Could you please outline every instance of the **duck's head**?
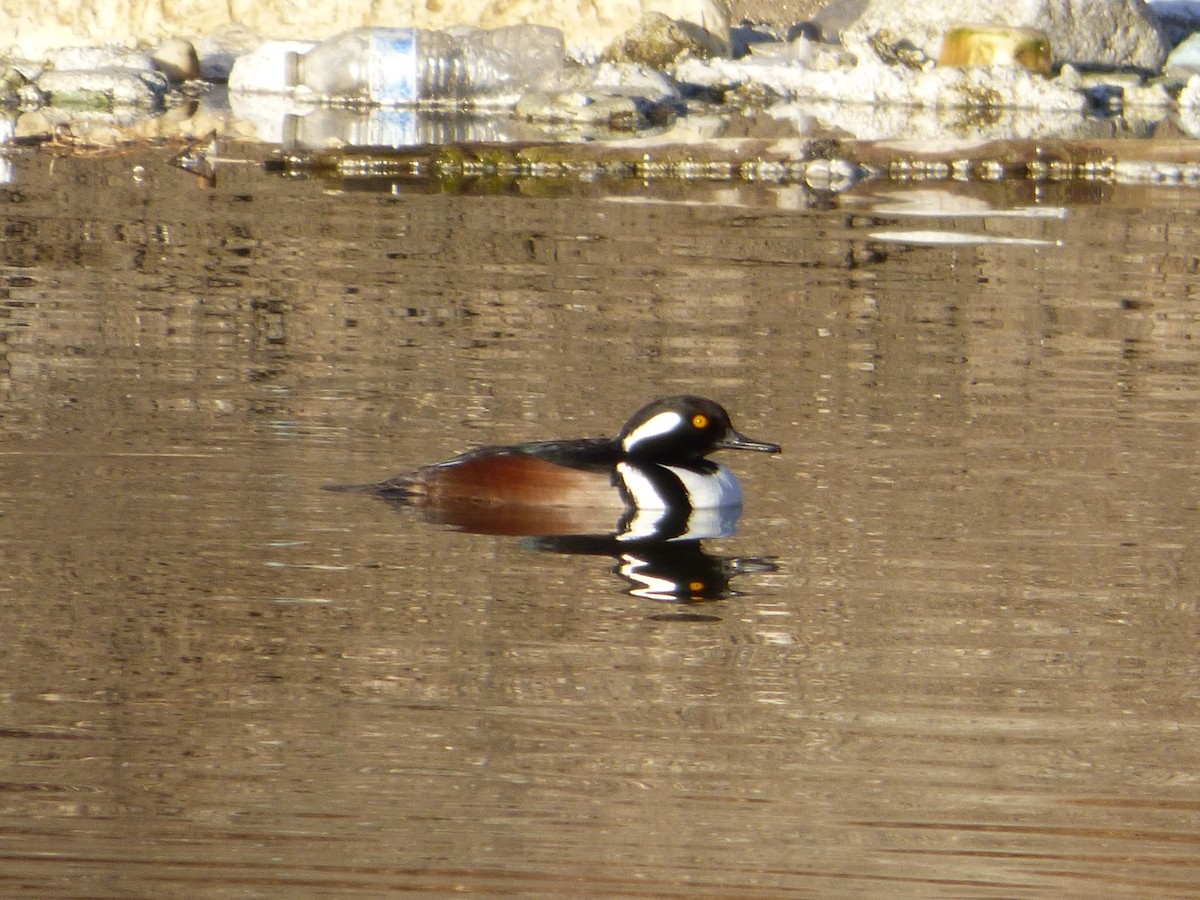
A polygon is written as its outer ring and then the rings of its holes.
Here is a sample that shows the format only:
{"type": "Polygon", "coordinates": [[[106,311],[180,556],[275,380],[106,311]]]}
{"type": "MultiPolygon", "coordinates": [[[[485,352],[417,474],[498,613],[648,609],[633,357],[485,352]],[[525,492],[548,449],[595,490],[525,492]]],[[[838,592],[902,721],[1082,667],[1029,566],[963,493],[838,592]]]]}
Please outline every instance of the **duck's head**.
{"type": "Polygon", "coordinates": [[[775,453],[782,451],[780,445],[749,439],[735,430],[725,409],[713,400],[697,396],[683,395],[656,400],[639,410],[626,424],[617,439],[623,453],[634,460],[667,464],[676,463],[685,464],[722,449],[736,449],[775,453]]]}

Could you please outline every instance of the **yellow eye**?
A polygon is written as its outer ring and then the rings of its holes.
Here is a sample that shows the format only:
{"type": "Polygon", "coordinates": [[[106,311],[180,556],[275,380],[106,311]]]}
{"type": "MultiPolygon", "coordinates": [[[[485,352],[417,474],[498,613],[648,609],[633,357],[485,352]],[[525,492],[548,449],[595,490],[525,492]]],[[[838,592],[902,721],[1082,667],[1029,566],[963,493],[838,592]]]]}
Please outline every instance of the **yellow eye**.
{"type": "Polygon", "coordinates": [[[689,584],[689,590],[694,594],[701,592],[705,588],[705,583],[701,581],[691,581],[689,584]]]}
{"type": "Polygon", "coordinates": [[[696,429],[705,429],[709,424],[709,418],[705,415],[701,413],[697,413],[692,418],[691,422],[696,429]]]}

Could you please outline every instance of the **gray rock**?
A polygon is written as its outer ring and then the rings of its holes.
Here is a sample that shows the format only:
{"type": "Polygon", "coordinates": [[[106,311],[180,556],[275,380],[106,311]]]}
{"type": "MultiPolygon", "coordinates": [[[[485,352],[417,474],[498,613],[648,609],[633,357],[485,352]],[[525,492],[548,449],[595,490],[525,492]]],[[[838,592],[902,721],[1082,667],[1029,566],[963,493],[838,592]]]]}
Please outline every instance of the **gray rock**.
{"type": "Polygon", "coordinates": [[[157,72],[140,71],[124,68],[108,68],[93,70],[48,70],[37,80],[37,88],[50,105],[102,110],[123,107],[157,110],[162,107],[169,88],[166,78],[157,72]]]}
{"type": "Polygon", "coordinates": [[[841,28],[842,41],[850,48],[866,46],[875,34],[883,32],[903,38],[932,58],[938,57],[944,32],[955,24],[1002,25],[1035,28],[1043,31],[1049,36],[1057,63],[1115,68],[1130,67],[1158,71],[1170,48],[1156,16],[1139,0],[944,0],[936,4],[914,0],[869,0],[859,16],[850,24],[841,28]]]}
{"type": "Polygon", "coordinates": [[[524,96],[517,104],[516,111],[518,115],[532,120],[584,124],[605,124],[620,128],[634,128],[651,121],[665,120],[679,101],[679,93],[673,82],[662,74],[646,66],[630,64],[604,63],[567,71],[524,96]]]}
{"type": "Polygon", "coordinates": [[[608,46],[601,56],[601,60],[606,62],[643,64],[659,70],[666,69],[684,54],[704,58],[729,54],[729,46],[716,41],[709,32],[688,27],[688,23],[673,20],[661,13],[652,12],[647,14],[632,28],[608,46]]]}
{"type": "Polygon", "coordinates": [[[200,63],[196,49],[190,41],[180,38],[171,38],[159,45],[151,54],[153,65],[171,82],[176,84],[200,78],[200,63]]]}
{"type": "Polygon", "coordinates": [[[561,91],[631,97],[655,104],[676,102],[680,96],[677,86],[670,78],[648,66],[629,63],[602,63],[570,69],[556,75],[540,87],[561,91]]]}
{"type": "Polygon", "coordinates": [[[840,41],[843,32],[851,26],[866,12],[870,0],[832,0],[813,15],[812,21],[822,40],[833,42],[840,41]]]}
{"type": "Polygon", "coordinates": [[[265,41],[250,28],[235,24],[229,24],[198,40],[196,44],[196,50],[199,58],[201,77],[207,81],[224,82],[228,81],[234,65],[238,57],[252,52],[265,41]]]}
{"type": "Polygon", "coordinates": [[[1157,17],[1171,45],[1177,45],[1194,32],[1200,31],[1200,8],[1194,0],[1148,0],[1147,4],[1157,17]]]}

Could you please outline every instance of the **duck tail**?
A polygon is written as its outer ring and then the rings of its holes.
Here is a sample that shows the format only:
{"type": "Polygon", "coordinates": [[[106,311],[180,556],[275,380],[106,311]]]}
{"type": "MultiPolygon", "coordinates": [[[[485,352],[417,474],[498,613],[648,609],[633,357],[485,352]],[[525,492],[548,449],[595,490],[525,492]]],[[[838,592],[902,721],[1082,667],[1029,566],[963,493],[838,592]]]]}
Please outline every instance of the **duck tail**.
{"type": "Polygon", "coordinates": [[[413,494],[411,481],[402,477],[398,477],[381,482],[362,484],[330,484],[322,486],[322,490],[333,492],[347,493],[370,494],[389,499],[406,499],[413,494]]]}

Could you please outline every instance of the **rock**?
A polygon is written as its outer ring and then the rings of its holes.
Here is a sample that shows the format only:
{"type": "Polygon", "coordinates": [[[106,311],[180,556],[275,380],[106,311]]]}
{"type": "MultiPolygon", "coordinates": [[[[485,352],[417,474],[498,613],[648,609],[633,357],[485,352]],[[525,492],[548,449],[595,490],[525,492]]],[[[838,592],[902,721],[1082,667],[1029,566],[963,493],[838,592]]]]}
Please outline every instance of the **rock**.
{"type": "Polygon", "coordinates": [[[174,38],[163,42],[150,55],[153,64],[170,82],[176,84],[195,79],[200,78],[200,65],[197,50],[190,41],[180,38],[174,38]]]}
{"type": "Polygon", "coordinates": [[[1192,35],[1172,50],[1163,67],[1164,71],[1167,75],[1178,77],[1188,77],[1200,73],[1200,33],[1192,35]]]}
{"type": "MultiPolygon", "coordinates": [[[[11,107],[20,106],[24,94],[31,86],[28,80],[21,71],[9,65],[0,74],[0,104],[11,107]]],[[[4,121],[4,117],[0,117],[0,122],[4,121]]],[[[35,97],[41,97],[35,93],[35,97]]]]}
{"type": "Polygon", "coordinates": [[[1017,67],[919,69],[885,64],[869,49],[860,48],[857,65],[849,68],[821,71],[768,58],[749,57],[741,60],[685,60],[674,71],[678,81],[724,91],[752,84],[785,98],[823,100],[857,104],[897,104],[908,107],[945,108],[999,108],[1008,107],[1081,113],[1086,101],[1082,94],[1069,87],[1017,67]]]}
{"type": "Polygon", "coordinates": [[[936,65],[936,61],[927,53],[906,36],[883,28],[868,35],[866,39],[866,45],[875,56],[889,66],[903,67],[916,71],[928,71],[936,65]]]}
{"type": "Polygon", "coordinates": [[[198,40],[195,45],[199,59],[201,76],[205,81],[224,82],[228,81],[234,64],[238,57],[252,52],[263,43],[264,39],[251,29],[237,23],[230,23],[219,28],[212,33],[198,40]]]}
{"type": "Polygon", "coordinates": [[[704,40],[713,42],[714,46],[728,48],[730,41],[729,8],[724,0],[505,0],[488,4],[480,14],[477,0],[446,0],[438,6],[438,21],[413,23],[426,27],[444,28],[454,24],[477,24],[486,29],[525,22],[556,27],[563,31],[569,54],[584,60],[594,60],[616,39],[636,26],[649,14],[658,13],[674,21],[694,36],[705,35],[704,40]],[[459,4],[456,14],[451,13],[451,6],[459,4]]]}
{"type": "Polygon", "coordinates": [[[801,35],[792,40],[784,42],[756,43],[748,47],[750,55],[764,60],[772,59],[784,62],[789,61],[808,70],[819,71],[831,71],[837,69],[849,69],[855,65],[856,59],[841,47],[818,40],[813,40],[801,35]]]}
{"type": "Polygon", "coordinates": [[[1192,0],[1147,0],[1147,4],[1158,19],[1170,45],[1177,45],[1193,33],[1200,30],[1200,7],[1192,0]]]}
{"type": "Polygon", "coordinates": [[[833,0],[820,9],[812,18],[812,23],[824,41],[833,43],[841,42],[843,32],[852,26],[867,9],[869,0],[833,0]]]}
{"type": "Polygon", "coordinates": [[[122,46],[110,45],[106,46],[73,46],[54,51],[48,57],[49,66],[59,71],[90,71],[106,69],[125,69],[149,72],[154,70],[154,65],[149,54],[141,50],[127,48],[122,46]]]}
{"type": "Polygon", "coordinates": [[[685,54],[703,58],[719,55],[729,55],[729,44],[722,45],[706,32],[688,29],[684,23],[677,22],[660,13],[654,12],[646,15],[631,29],[622,35],[605,49],[600,58],[606,62],[643,64],[662,71],[669,68],[677,59],[685,54]]]}
{"type": "Polygon", "coordinates": [[[1178,97],[1178,103],[1182,110],[1195,112],[1194,111],[1200,108],[1200,75],[1194,75],[1188,81],[1181,92],[1178,97]]]}
{"type": "MultiPolygon", "coordinates": [[[[865,47],[873,35],[883,31],[907,40],[929,56],[937,56],[947,27],[958,24],[1011,26],[1038,29],[1050,36],[1057,62],[1090,67],[1132,67],[1158,71],[1169,49],[1163,31],[1153,13],[1140,0],[945,0],[934,5],[916,0],[869,0],[859,16],[840,31],[843,43],[851,49],[865,47]]],[[[861,0],[844,0],[860,5],[861,0]]]]}
{"type": "Polygon", "coordinates": [[[122,68],[107,68],[91,70],[48,70],[37,80],[37,87],[50,105],[99,110],[126,107],[153,110],[161,109],[169,89],[166,79],[160,73],[122,68]]]}
{"type": "MultiPolygon", "coordinates": [[[[525,23],[559,27],[564,33],[569,51],[577,58],[594,60],[604,48],[650,13],[660,13],[699,32],[706,32],[721,45],[729,46],[730,18],[726,0],[488,0],[429,0],[415,4],[410,0],[339,0],[335,2],[298,4],[291,0],[258,0],[252,3],[215,4],[205,0],[81,0],[71,5],[59,6],[25,2],[6,4],[6,44],[20,49],[25,56],[39,56],[55,47],[116,41],[128,45],[154,45],[178,35],[212,34],[236,21],[246,28],[275,39],[320,40],[350,28],[368,25],[446,29],[459,24],[489,28],[525,23]]],[[[199,50],[203,66],[206,52],[199,50]]]]}
{"type": "Polygon", "coordinates": [[[788,29],[776,29],[751,25],[744,22],[742,24],[731,28],[731,45],[729,54],[735,58],[742,57],[753,51],[756,45],[760,45],[786,42],[788,29]]]}
{"type": "Polygon", "coordinates": [[[604,124],[613,127],[629,129],[651,122],[661,123],[669,118],[681,98],[673,82],[659,72],[646,66],[626,63],[603,63],[598,65],[579,68],[563,74],[553,84],[528,93],[517,103],[516,112],[519,116],[538,121],[568,122],[575,124],[604,124]]]}

